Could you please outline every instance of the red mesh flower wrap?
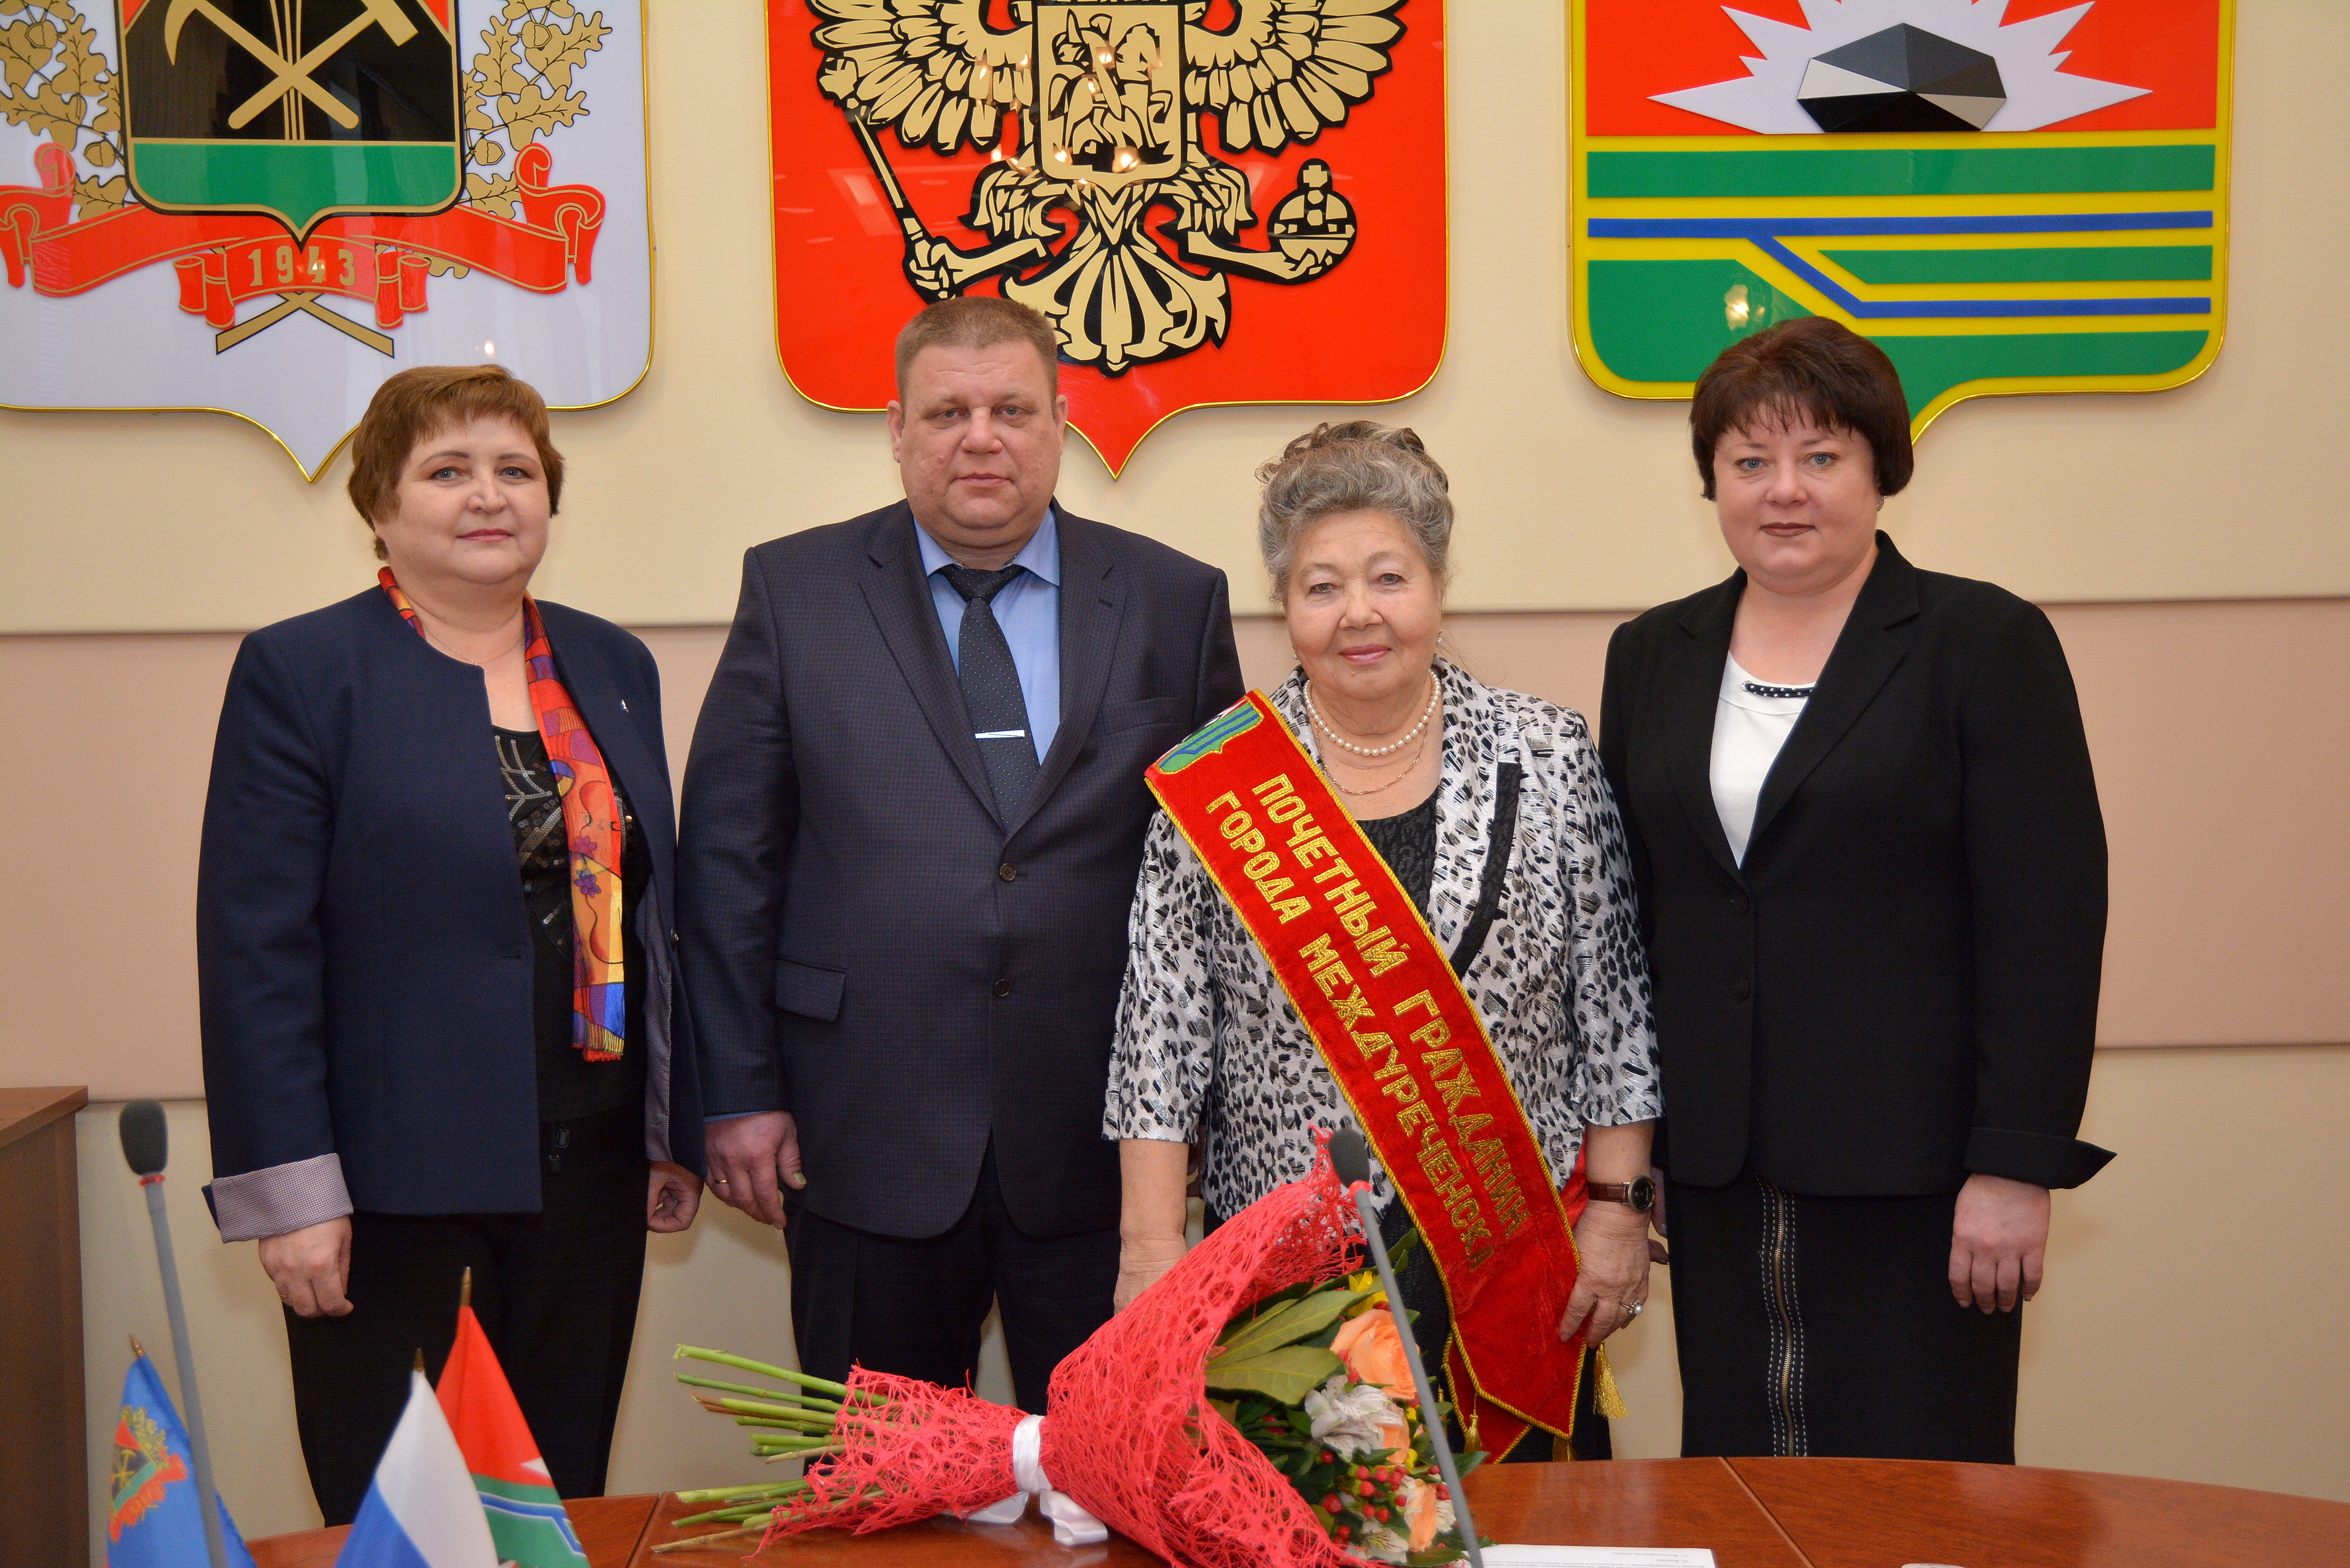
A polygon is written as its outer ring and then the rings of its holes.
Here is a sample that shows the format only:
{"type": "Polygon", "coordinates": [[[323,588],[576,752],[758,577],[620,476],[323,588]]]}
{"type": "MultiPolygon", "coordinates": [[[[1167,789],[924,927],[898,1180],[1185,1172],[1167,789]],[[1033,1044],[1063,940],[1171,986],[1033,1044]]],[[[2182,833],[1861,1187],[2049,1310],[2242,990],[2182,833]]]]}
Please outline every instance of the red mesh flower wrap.
{"type": "MultiPolygon", "coordinates": [[[[1325,1147],[1308,1178],[1279,1189],[1230,1220],[1068,1357],[1052,1376],[1041,1458],[1051,1482],[1106,1524],[1170,1562],[1194,1568],[1362,1563],[1331,1541],[1305,1501],[1263,1454],[1209,1406],[1202,1371],[1226,1325],[1241,1306],[1297,1283],[1332,1279],[1359,1264],[1362,1244],[1354,1204],[1333,1173],[1325,1147]]],[[[1014,1492],[1010,1438],[1023,1414],[960,1391],[857,1369],[838,1427],[846,1451],[811,1472],[811,1492],[778,1512],[763,1543],[814,1528],[843,1525],[862,1533],[945,1512],[969,1514],[1014,1492]],[[861,1408],[876,1395],[889,1402],[879,1409],[861,1408]]]]}

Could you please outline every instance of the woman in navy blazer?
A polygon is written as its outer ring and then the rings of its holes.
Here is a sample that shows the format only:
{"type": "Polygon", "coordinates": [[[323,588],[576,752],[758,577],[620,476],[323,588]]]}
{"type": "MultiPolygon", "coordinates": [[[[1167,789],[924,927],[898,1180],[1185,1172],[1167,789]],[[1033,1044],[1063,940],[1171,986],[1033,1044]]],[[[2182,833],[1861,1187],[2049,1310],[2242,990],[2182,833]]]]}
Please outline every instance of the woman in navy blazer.
{"type": "Polygon", "coordinates": [[[543,402],[529,387],[492,367],[412,369],[385,382],[355,436],[351,493],[387,564],[379,587],[245,638],[227,685],[206,805],[197,904],[202,1024],[214,1177],[207,1191],[224,1241],[254,1240],[285,1304],[299,1427],[315,1493],[328,1524],[352,1518],[404,1402],[411,1355],[421,1345],[437,1368],[452,1341],[461,1274],[560,1492],[600,1492],[641,1283],[645,1232],[689,1226],[701,1194],[701,1116],[689,1020],[672,975],[673,815],[654,660],[639,639],[601,619],[526,597],[563,482],[543,402]]]}
{"type": "Polygon", "coordinates": [[[1609,649],[1599,743],[1628,828],[1648,932],[1664,1105],[1655,1153],[1665,1169],[1686,1455],[1802,1454],[2012,1462],[2021,1305],[2040,1287],[2053,1188],[2078,1185],[2111,1156],[2077,1139],[2093,1053],[2106,897],[2106,841],[2080,711],[2061,645],[2044,613],[1996,586],[1917,569],[1875,525],[1883,499],[1912,473],[1908,408],[1893,365],[1877,347],[1826,318],[1799,318],[1733,344],[1700,380],[1690,408],[1693,455],[1739,573],[1620,627],[1609,649]]]}

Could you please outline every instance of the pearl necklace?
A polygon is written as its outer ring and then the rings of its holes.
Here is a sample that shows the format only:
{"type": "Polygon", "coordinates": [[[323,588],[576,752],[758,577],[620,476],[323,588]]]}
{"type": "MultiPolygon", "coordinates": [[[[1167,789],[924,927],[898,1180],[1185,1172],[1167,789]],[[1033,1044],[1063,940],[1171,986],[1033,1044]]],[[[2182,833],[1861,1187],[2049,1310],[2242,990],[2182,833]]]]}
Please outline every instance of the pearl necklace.
{"type": "Polygon", "coordinates": [[[1425,753],[1426,743],[1424,740],[1402,769],[1388,781],[1367,789],[1357,789],[1333,779],[1341,793],[1357,798],[1366,798],[1385,793],[1413,775],[1425,753]]]}
{"type": "Polygon", "coordinates": [[[1417,738],[1438,711],[1440,684],[1431,671],[1429,699],[1418,722],[1397,741],[1386,746],[1372,748],[1356,745],[1338,735],[1335,728],[1319,711],[1313,699],[1310,680],[1304,686],[1303,694],[1310,717],[1335,744],[1345,750],[1365,757],[1377,757],[1393,753],[1417,738]]]}

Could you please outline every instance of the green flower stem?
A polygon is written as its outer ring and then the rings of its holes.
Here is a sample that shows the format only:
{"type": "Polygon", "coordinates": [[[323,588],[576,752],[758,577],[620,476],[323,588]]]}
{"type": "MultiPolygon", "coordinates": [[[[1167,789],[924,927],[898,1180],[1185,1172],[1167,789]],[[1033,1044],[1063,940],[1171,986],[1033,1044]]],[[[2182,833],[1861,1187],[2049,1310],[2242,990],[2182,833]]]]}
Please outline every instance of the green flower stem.
{"type": "Polygon", "coordinates": [[[680,1528],[695,1524],[716,1522],[743,1522],[754,1517],[764,1518],[771,1516],[774,1505],[762,1503],[745,1507],[719,1509],[681,1518],[672,1521],[673,1527],[680,1528]]]}
{"type": "Polygon", "coordinates": [[[839,1399],[846,1399],[850,1392],[846,1386],[726,1353],[700,1347],[679,1345],[673,1355],[678,1358],[691,1358],[730,1366],[761,1376],[792,1383],[839,1399]]]}
{"type": "Polygon", "coordinates": [[[831,1429],[837,1417],[835,1413],[805,1410],[794,1406],[733,1398],[723,1398],[706,1401],[727,1412],[740,1416],[753,1416],[811,1426],[823,1429],[831,1429]]]}
{"type": "Polygon", "coordinates": [[[770,1498],[806,1490],[808,1484],[803,1478],[780,1482],[737,1485],[676,1492],[675,1496],[681,1503],[712,1501],[740,1502],[764,1497],[770,1498]]]}
{"type": "MultiPolygon", "coordinates": [[[[817,1415],[815,1410],[794,1410],[775,1406],[756,1406],[753,1408],[727,1400],[725,1407],[713,1411],[719,1415],[731,1415],[743,1420],[757,1420],[779,1427],[791,1427],[796,1432],[832,1432],[832,1418],[827,1415],[817,1415]]],[[[716,1407],[718,1401],[709,1401],[716,1407]]]]}
{"type": "Polygon", "coordinates": [[[797,1459],[810,1459],[837,1455],[845,1450],[837,1446],[811,1449],[790,1448],[777,1450],[758,1446],[758,1439],[754,1439],[753,1453],[754,1457],[761,1457],[764,1462],[774,1464],[797,1459]]]}
{"type": "Polygon", "coordinates": [[[770,1389],[703,1378],[680,1373],[675,1375],[675,1381],[685,1386],[748,1396],[766,1400],[787,1402],[816,1409],[837,1410],[840,1408],[839,1402],[793,1391],[770,1389]]]}
{"type": "Polygon", "coordinates": [[[657,1554],[678,1551],[703,1548],[714,1543],[764,1533],[773,1521],[771,1517],[757,1520],[747,1526],[716,1533],[689,1537],[653,1547],[652,1552],[657,1554]]]}

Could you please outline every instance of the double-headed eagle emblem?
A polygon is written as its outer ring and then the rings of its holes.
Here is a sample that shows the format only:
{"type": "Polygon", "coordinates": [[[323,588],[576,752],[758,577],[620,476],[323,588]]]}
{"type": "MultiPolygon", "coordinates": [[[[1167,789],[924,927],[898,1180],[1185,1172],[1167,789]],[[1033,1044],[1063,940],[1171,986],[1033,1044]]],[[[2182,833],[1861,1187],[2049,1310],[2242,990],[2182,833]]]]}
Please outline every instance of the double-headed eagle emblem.
{"type": "Polygon", "coordinates": [[[991,26],[984,0],[814,0],[820,89],[844,109],[905,235],[904,275],[923,298],[943,299],[1000,275],[1003,292],[1055,321],[1065,358],[1113,375],[1224,338],[1230,322],[1229,274],[1286,284],[1308,280],[1336,265],[1355,243],[1357,216],[1323,159],[1308,160],[1266,223],[1267,249],[1243,247],[1240,234],[1256,222],[1245,171],[1207,151],[1203,120],[1227,155],[1311,143],[1370,97],[1404,26],[1394,17],[1406,0],[1239,0],[1229,29],[1202,26],[1207,0],[1012,0],[1008,30],[991,26]],[[893,126],[903,147],[952,155],[966,143],[991,158],[973,183],[967,223],[987,241],[968,250],[931,234],[910,204],[879,137],[893,126]]]}

